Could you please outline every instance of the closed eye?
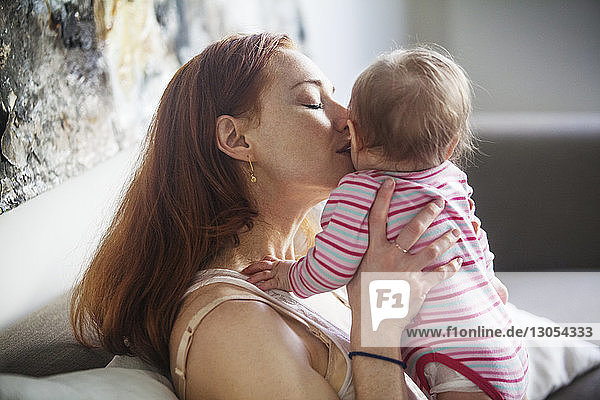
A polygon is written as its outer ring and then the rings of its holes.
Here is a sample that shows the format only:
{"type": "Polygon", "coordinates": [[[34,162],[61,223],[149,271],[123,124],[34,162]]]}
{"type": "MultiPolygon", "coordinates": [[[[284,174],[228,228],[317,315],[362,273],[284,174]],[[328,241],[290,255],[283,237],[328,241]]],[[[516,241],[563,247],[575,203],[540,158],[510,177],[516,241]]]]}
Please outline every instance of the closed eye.
{"type": "Polygon", "coordinates": [[[319,104],[303,104],[303,106],[304,106],[311,109],[323,109],[323,104],[321,103],[317,103],[319,104]]]}

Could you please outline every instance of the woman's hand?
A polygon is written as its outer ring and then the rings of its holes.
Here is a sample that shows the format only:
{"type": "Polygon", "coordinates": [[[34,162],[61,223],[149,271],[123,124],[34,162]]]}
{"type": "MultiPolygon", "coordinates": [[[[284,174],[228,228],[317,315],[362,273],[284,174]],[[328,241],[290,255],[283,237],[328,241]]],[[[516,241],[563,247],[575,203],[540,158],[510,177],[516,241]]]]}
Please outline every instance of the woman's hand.
{"type": "Polygon", "coordinates": [[[418,313],[429,290],[442,281],[452,276],[460,267],[462,260],[456,259],[432,272],[422,273],[422,269],[429,265],[452,246],[458,240],[460,232],[456,230],[447,232],[428,246],[415,254],[408,252],[443,209],[443,200],[438,200],[430,203],[413,218],[400,232],[394,242],[387,241],[386,230],[389,203],[394,189],[394,183],[393,179],[387,179],[380,189],[371,209],[369,217],[369,243],[368,248],[356,273],[347,286],[348,296],[353,316],[353,332],[357,328],[354,324],[360,324],[361,318],[365,323],[370,320],[370,310],[361,308],[365,303],[361,304],[361,276],[363,272],[406,272],[414,274],[402,274],[409,281],[410,289],[410,295],[408,315],[403,319],[390,324],[391,320],[384,320],[381,325],[381,329],[389,328],[393,331],[383,335],[395,338],[399,344],[401,331],[414,317],[418,313]]]}

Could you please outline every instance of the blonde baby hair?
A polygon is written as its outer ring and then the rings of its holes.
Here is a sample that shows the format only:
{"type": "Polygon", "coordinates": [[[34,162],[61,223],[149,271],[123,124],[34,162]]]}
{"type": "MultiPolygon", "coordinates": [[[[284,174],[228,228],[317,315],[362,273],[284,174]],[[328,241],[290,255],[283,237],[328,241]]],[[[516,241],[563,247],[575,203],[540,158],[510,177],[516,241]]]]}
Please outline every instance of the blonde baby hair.
{"type": "Polygon", "coordinates": [[[386,160],[409,163],[416,170],[437,166],[447,159],[449,151],[456,145],[451,157],[453,161],[458,161],[474,149],[474,136],[469,127],[468,119],[472,109],[471,100],[471,85],[464,70],[454,62],[449,54],[443,54],[428,47],[420,46],[409,49],[401,49],[380,55],[376,61],[360,74],[353,87],[350,105],[350,117],[356,128],[357,137],[367,149],[378,149],[386,160]]]}

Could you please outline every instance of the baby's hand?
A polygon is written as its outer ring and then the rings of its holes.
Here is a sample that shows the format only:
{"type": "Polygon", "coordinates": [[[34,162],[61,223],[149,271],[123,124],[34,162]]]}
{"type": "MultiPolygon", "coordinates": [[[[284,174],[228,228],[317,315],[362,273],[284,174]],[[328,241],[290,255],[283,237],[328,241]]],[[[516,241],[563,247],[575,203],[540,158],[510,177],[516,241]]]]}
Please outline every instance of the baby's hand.
{"type": "Polygon", "coordinates": [[[505,304],[507,303],[508,295],[508,291],[506,287],[495,275],[491,282],[494,288],[498,294],[503,303],[505,304]]]}
{"type": "Polygon", "coordinates": [[[270,257],[266,257],[262,260],[251,264],[240,272],[251,276],[246,280],[250,283],[254,284],[262,290],[267,290],[276,288],[290,292],[292,290],[289,281],[289,270],[294,261],[289,261],[281,260],[270,257]]]}

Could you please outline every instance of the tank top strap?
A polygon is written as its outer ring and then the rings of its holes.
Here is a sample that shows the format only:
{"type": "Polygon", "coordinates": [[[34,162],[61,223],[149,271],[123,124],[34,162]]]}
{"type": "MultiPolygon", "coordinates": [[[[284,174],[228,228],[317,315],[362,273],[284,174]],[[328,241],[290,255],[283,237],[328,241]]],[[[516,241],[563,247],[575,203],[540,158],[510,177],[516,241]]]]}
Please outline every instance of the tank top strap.
{"type": "Polygon", "coordinates": [[[205,316],[211,311],[219,305],[229,300],[248,300],[259,301],[267,303],[266,300],[256,295],[248,293],[240,293],[226,296],[215,299],[197,311],[189,321],[185,330],[181,338],[176,357],[176,361],[174,378],[174,382],[178,391],[182,396],[182,400],[185,399],[186,387],[186,375],[187,357],[191,346],[194,333],[205,316]]]}
{"type": "Polygon", "coordinates": [[[277,289],[272,289],[267,292],[265,292],[254,285],[246,281],[246,276],[236,271],[224,269],[211,269],[199,271],[194,280],[186,292],[183,297],[184,298],[196,290],[204,286],[215,283],[225,283],[237,286],[245,289],[261,298],[263,302],[273,306],[285,314],[297,320],[306,326],[314,333],[325,341],[347,336],[344,332],[293,298],[288,292],[277,289]]]}
{"type": "Polygon", "coordinates": [[[182,395],[182,400],[185,400],[187,355],[191,346],[194,333],[205,316],[211,311],[219,305],[227,301],[234,300],[245,300],[258,301],[266,304],[274,308],[279,312],[295,319],[305,326],[312,334],[318,338],[325,344],[329,351],[329,357],[326,375],[326,380],[331,373],[332,365],[331,363],[333,342],[319,327],[307,321],[291,309],[287,307],[283,304],[279,304],[280,300],[275,299],[267,295],[255,286],[236,276],[213,276],[209,277],[204,274],[199,274],[195,282],[185,294],[184,298],[195,290],[205,285],[216,283],[230,283],[245,288],[253,293],[238,293],[220,297],[215,299],[207,304],[197,311],[189,321],[186,328],[181,338],[176,357],[176,361],[173,379],[178,392],[182,395]]]}

